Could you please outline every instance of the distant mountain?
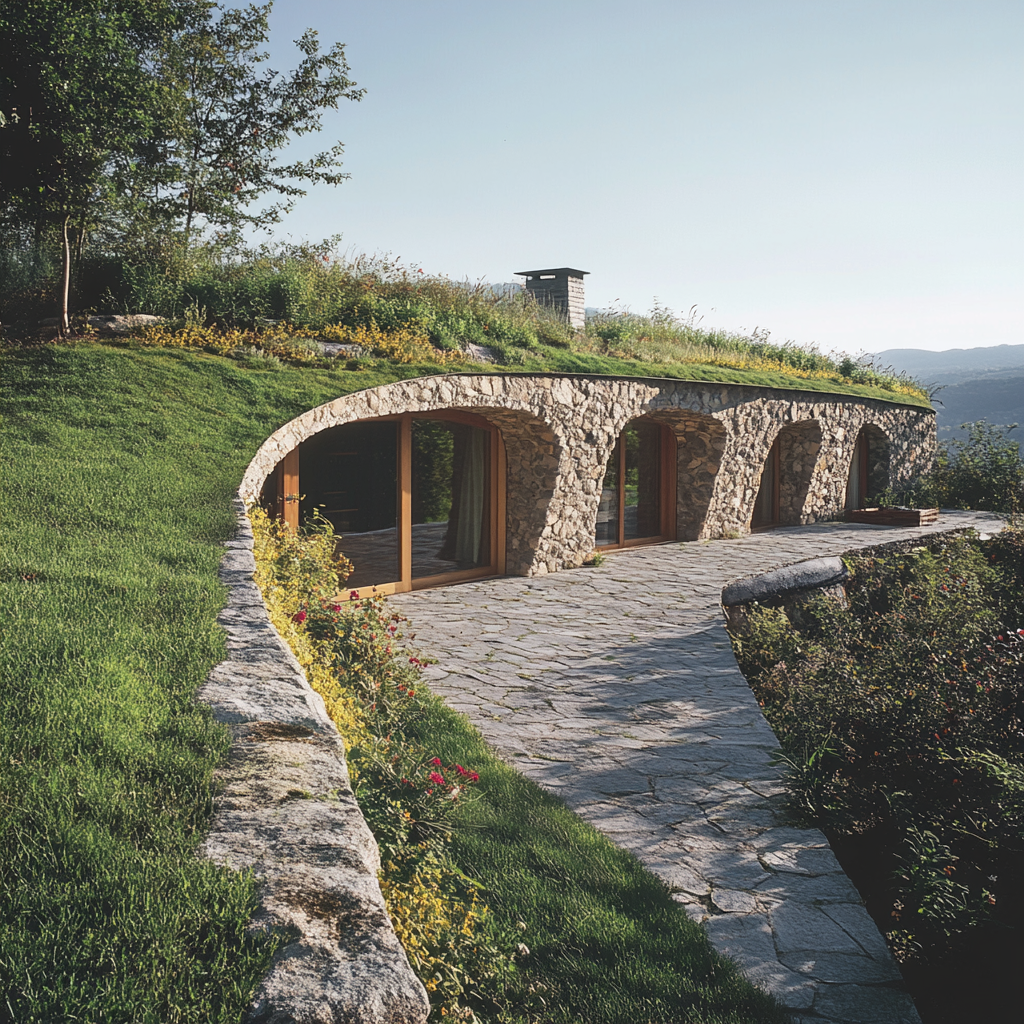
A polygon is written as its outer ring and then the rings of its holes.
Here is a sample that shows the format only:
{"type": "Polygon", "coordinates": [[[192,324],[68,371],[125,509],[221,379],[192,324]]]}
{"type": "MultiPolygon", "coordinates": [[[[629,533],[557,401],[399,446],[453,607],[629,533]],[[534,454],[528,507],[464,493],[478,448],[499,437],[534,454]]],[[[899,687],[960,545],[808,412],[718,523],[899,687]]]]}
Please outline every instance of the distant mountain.
{"type": "Polygon", "coordinates": [[[983,420],[998,426],[1020,423],[1024,435],[1024,345],[1001,345],[968,349],[954,349],[938,352],[914,349],[892,349],[877,353],[874,365],[907,372],[925,385],[940,387],[934,398],[940,435],[950,436],[962,423],[983,420]]]}
{"type": "Polygon", "coordinates": [[[878,353],[875,359],[876,365],[891,365],[924,380],[930,375],[943,378],[940,383],[952,383],[954,379],[965,379],[982,374],[1006,371],[1016,371],[1024,373],[1024,344],[965,349],[953,349],[937,352],[914,349],[891,349],[878,353]]]}

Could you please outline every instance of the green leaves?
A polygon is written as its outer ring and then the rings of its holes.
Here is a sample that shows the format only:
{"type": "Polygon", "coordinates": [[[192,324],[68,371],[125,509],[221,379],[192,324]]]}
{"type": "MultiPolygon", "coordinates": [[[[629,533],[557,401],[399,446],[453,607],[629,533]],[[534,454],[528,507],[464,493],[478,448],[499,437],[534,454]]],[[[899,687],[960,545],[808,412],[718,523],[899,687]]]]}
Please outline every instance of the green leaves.
{"type": "Polygon", "coordinates": [[[339,171],[343,146],[339,143],[310,159],[282,165],[276,155],[296,136],[321,130],[323,109],[336,109],[341,99],[360,100],[363,94],[348,77],[349,68],[342,43],[321,53],[315,30],[309,29],[295,42],[303,56],[296,70],[284,75],[263,67],[269,56],[260,49],[269,37],[268,17],[272,4],[224,10],[214,19],[215,4],[202,0],[196,5],[198,16],[169,40],[156,61],[155,77],[174,98],[173,139],[149,177],[156,194],[152,207],[169,221],[183,227],[186,237],[202,225],[235,229],[247,224],[271,225],[278,222],[296,197],[306,194],[296,181],[337,184],[348,176],[339,171]],[[247,208],[270,191],[286,198],[254,214],[247,208]]]}

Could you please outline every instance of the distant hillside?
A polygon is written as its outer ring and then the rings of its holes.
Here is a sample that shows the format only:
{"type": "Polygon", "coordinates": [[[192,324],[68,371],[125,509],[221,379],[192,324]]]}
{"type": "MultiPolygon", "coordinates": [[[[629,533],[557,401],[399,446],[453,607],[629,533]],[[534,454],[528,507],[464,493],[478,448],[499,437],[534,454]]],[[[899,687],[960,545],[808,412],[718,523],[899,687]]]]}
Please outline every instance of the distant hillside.
{"type": "Polygon", "coordinates": [[[905,371],[926,385],[941,387],[934,399],[940,436],[948,436],[963,423],[984,419],[994,425],[1004,426],[1019,422],[1024,429],[1024,345],[1000,345],[967,349],[954,349],[938,352],[914,349],[890,349],[877,354],[875,364],[882,367],[891,366],[898,371],[905,371]]]}

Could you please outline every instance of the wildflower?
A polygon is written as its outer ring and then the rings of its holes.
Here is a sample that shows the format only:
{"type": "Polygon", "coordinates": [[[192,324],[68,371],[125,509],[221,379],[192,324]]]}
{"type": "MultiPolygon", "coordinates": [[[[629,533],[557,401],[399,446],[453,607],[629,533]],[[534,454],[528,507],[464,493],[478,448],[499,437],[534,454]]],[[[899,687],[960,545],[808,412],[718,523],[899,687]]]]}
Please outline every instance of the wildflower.
{"type": "Polygon", "coordinates": [[[429,776],[428,775],[429,780],[437,785],[443,785],[445,781],[443,777],[440,773],[436,772],[431,772],[429,776]]]}
{"type": "Polygon", "coordinates": [[[307,615],[306,610],[300,610],[292,616],[292,621],[301,624],[306,621],[307,615]]]}
{"type": "Polygon", "coordinates": [[[332,604],[329,609],[333,612],[338,612],[341,610],[341,606],[337,604],[332,604]]]}
{"type": "Polygon", "coordinates": [[[349,599],[354,600],[358,599],[359,595],[359,590],[352,590],[349,595],[349,599]]]}
{"type": "Polygon", "coordinates": [[[442,765],[442,761],[436,757],[431,760],[430,764],[439,767],[442,765]]]}

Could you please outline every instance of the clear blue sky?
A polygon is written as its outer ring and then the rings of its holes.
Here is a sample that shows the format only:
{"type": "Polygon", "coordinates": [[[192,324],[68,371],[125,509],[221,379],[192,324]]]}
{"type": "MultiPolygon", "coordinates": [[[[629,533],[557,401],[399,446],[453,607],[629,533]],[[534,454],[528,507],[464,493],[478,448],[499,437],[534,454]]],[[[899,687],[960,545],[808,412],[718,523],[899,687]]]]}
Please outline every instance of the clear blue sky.
{"type": "Polygon", "coordinates": [[[344,141],[349,182],[309,192],[280,232],[315,240],[340,231],[351,251],[388,252],[428,272],[506,282],[516,270],[568,265],[589,271],[586,304],[647,310],[655,299],[677,310],[697,305],[706,325],[736,329],[768,328],[775,338],[854,352],[899,347],[938,349],[1024,342],[1024,177],[1024,3],[998,0],[858,0],[637,0],[615,3],[598,0],[372,0],[277,0],[272,17],[272,66],[291,67],[297,59],[291,41],[310,25],[325,42],[342,41],[365,100],[327,114],[324,139],[302,139],[296,154],[344,141]]]}

